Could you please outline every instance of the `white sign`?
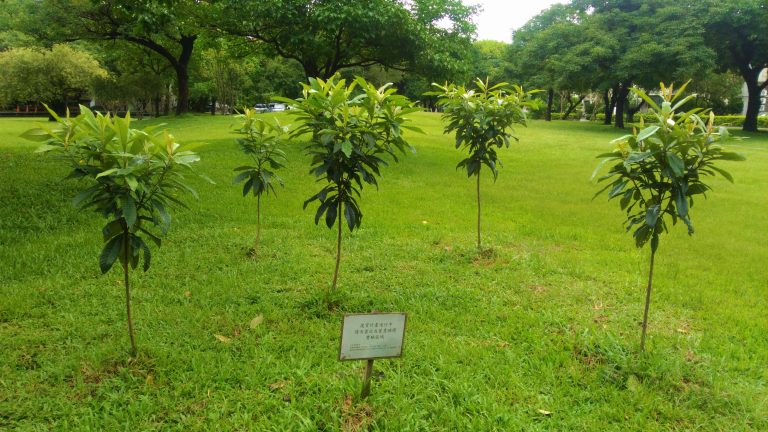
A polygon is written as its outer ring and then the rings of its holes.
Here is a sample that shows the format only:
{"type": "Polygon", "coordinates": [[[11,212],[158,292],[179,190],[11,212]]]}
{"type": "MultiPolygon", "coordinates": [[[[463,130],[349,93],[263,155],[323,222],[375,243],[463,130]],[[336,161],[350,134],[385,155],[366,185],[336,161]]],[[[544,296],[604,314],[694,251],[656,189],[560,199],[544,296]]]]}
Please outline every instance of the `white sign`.
{"type": "Polygon", "coordinates": [[[353,360],[401,357],[403,348],[406,320],[406,313],[373,313],[371,314],[346,314],[343,318],[339,360],[353,360]]]}

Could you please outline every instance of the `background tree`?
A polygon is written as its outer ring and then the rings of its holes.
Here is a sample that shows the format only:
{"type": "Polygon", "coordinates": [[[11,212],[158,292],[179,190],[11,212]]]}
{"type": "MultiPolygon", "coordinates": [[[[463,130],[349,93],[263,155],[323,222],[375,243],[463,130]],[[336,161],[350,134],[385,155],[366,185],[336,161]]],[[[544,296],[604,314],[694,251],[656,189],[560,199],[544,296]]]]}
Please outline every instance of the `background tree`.
{"type": "Polygon", "coordinates": [[[665,2],[660,0],[606,0],[602,1],[574,0],[573,4],[585,12],[589,10],[583,21],[584,28],[590,28],[591,35],[607,35],[615,41],[612,65],[607,71],[604,81],[611,82],[615,98],[615,126],[623,129],[627,108],[627,98],[633,85],[651,88],[661,81],[678,81],[701,77],[711,69],[713,64],[713,53],[704,46],[704,29],[686,4],[665,2]]]}
{"type": "Polygon", "coordinates": [[[506,82],[490,86],[488,82],[477,78],[474,89],[448,84],[441,86],[434,84],[440,91],[433,93],[439,97],[438,104],[443,110],[443,119],[449,123],[444,128],[445,133],[455,133],[455,148],[467,151],[470,155],[459,163],[456,168],[465,168],[469,177],[476,176],[477,207],[477,248],[481,251],[481,218],[480,175],[483,164],[489,168],[495,181],[498,175],[498,169],[501,164],[496,149],[510,146],[510,138],[517,140],[512,129],[515,124],[526,124],[525,108],[530,105],[528,101],[530,93],[525,93],[520,86],[509,86],[506,82]]]}
{"type": "Polygon", "coordinates": [[[183,171],[200,158],[190,151],[178,151],[179,145],[170,133],[149,130],[130,129],[130,115],[123,118],[95,114],[81,105],[81,114],[74,118],[62,118],[50,111],[58,122],[55,127],[27,131],[23,136],[30,139],[46,142],[37,152],[54,152],[73,169],[67,178],[89,179],[86,187],[73,199],[73,206],[84,209],[90,208],[109,220],[102,231],[105,244],[99,258],[99,265],[103,274],[107,273],[118,259],[123,269],[127,317],[132,357],[137,353],[132,320],[129,268],[135,269],[143,257],[143,270],[147,271],[151,264],[150,242],[161,246],[161,235],[166,234],[172,219],[167,209],[175,205],[185,207],[177,195],[181,192],[196,193],[184,183],[183,171]]]}
{"type": "Polygon", "coordinates": [[[641,121],[641,129],[612,141],[617,146],[614,151],[599,156],[604,158],[595,173],[607,162],[615,162],[607,174],[601,177],[598,181],[612,180],[596,196],[607,191],[609,199],[619,198],[621,209],[627,212],[626,227],[627,231],[633,230],[636,247],[640,248],[650,241],[651,251],[641,337],[640,350],[644,350],[653,277],[654,261],[661,234],[668,231],[670,224],[674,225],[680,220],[687,226],[689,236],[695,231],[689,213],[697,195],[705,196],[711,188],[703,181],[703,177],[719,174],[732,182],[731,175],[715,164],[721,160],[744,160],[739,154],[724,151],[719,141],[728,137],[727,128],[721,127],[718,132],[713,128],[714,116],[710,111],[708,124],[697,114],[703,110],[697,109],[682,113],[681,109],[693,96],[682,97],[685,86],[675,93],[672,86],[666,89],[662,83],[662,105],[658,105],[641,90],[633,89],[651,108],[650,114],[654,119],[653,124],[645,128],[641,121]]]}
{"type": "Polygon", "coordinates": [[[462,60],[454,61],[457,57],[463,59],[470,44],[474,27],[470,19],[476,8],[463,5],[460,0],[416,0],[408,3],[392,0],[374,0],[366,2],[353,2],[342,0],[289,0],[285,1],[226,0],[219,3],[216,25],[222,32],[266,44],[274,54],[295,61],[302,66],[306,77],[319,77],[325,79],[344,69],[377,65],[399,69],[440,69],[444,71],[463,67],[467,63],[462,60]]]}
{"type": "Polygon", "coordinates": [[[503,42],[492,40],[481,40],[473,44],[473,59],[472,63],[473,67],[472,76],[488,78],[490,82],[505,82],[508,69],[506,55],[509,49],[509,44],[503,42]]]}
{"type": "Polygon", "coordinates": [[[255,110],[245,108],[243,113],[236,117],[242,121],[236,132],[244,136],[236,140],[242,151],[251,158],[255,165],[243,165],[234,170],[240,173],[234,178],[234,183],[244,182],[243,189],[243,196],[247,196],[250,191],[257,200],[257,231],[254,246],[251,252],[254,257],[258,255],[259,246],[261,235],[261,196],[270,192],[276,193],[274,185],[278,184],[283,187],[283,181],[274,171],[284,167],[286,160],[286,154],[279,146],[290,127],[280,125],[275,118],[274,124],[258,118],[255,110]]]}
{"type": "Polygon", "coordinates": [[[207,2],[191,0],[170,0],[160,1],[146,0],[128,1],[124,0],[100,1],[55,0],[43,0],[27,11],[28,15],[23,24],[25,31],[43,40],[56,41],[90,40],[113,41],[122,41],[141,46],[153,51],[166,60],[175,72],[177,92],[176,113],[180,114],[188,111],[189,94],[189,66],[195,44],[201,31],[199,18],[206,16],[207,2]]]}
{"type": "Polygon", "coordinates": [[[64,112],[68,101],[77,102],[80,98],[91,90],[96,79],[106,77],[107,73],[100,65],[96,59],[86,52],[64,45],[56,45],[50,50],[31,48],[14,48],[0,53],[0,103],[25,102],[48,103],[58,112],[64,112]]]}
{"type": "Polygon", "coordinates": [[[277,98],[296,108],[290,112],[300,120],[300,126],[291,133],[296,138],[309,133],[312,137],[307,149],[312,159],[310,172],[326,185],[304,203],[304,207],[315,201],[320,203],[315,215],[316,225],[323,216],[329,230],[338,222],[336,261],[331,290],[336,289],[341,257],[342,217],[351,231],[360,227],[363,215],[356,197],[360,196],[364,184],[378,186],[377,178],[380,174],[381,167],[387,165],[384,155],[398,161],[396,151],[403,152],[407,149],[413,149],[403,136],[404,129],[421,130],[406,124],[409,120],[405,116],[419,110],[405,97],[397,94],[390,84],[377,88],[360,77],[347,86],[346,80],[333,77],[328,80],[310,78],[309,84],[302,84],[302,96],[296,100],[277,98]]]}
{"type": "Polygon", "coordinates": [[[746,84],[748,95],[746,117],[743,126],[743,131],[757,131],[757,120],[762,100],[761,94],[768,85],[768,80],[760,82],[759,78],[762,70],[768,67],[768,4],[763,0],[710,1],[705,2],[705,10],[698,9],[706,21],[706,42],[716,53],[717,64],[721,71],[729,70],[740,74],[746,84]]]}

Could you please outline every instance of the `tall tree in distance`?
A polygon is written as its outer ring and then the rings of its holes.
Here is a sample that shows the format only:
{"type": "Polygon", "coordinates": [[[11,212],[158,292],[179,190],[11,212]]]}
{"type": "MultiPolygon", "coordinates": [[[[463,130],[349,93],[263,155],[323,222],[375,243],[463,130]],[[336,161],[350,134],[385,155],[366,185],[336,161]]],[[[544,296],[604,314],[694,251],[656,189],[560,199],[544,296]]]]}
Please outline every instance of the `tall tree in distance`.
{"type": "Polygon", "coordinates": [[[115,0],[93,1],[63,0],[41,0],[30,13],[25,27],[36,36],[42,39],[54,41],[92,40],[113,41],[123,41],[144,47],[163,57],[172,67],[176,76],[177,95],[176,114],[187,112],[189,103],[189,65],[195,44],[201,31],[198,17],[202,16],[207,5],[207,1],[185,0],[115,0]]]}
{"type": "Polygon", "coordinates": [[[763,69],[768,68],[768,2],[761,0],[731,0],[727,2],[708,0],[706,11],[706,42],[717,54],[717,62],[720,70],[729,70],[739,73],[746,84],[748,95],[746,117],[743,126],[743,131],[757,131],[757,120],[761,104],[761,93],[768,85],[768,79],[760,83],[759,78],[763,69]]]}
{"type": "Polygon", "coordinates": [[[671,3],[659,0],[575,0],[571,3],[585,13],[583,21],[580,25],[588,34],[603,35],[614,41],[611,65],[600,78],[595,88],[603,89],[612,88],[615,99],[615,127],[623,128],[626,114],[629,108],[627,98],[633,84],[645,88],[655,88],[659,82],[683,81],[700,78],[711,70],[714,63],[712,51],[704,46],[704,28],[690,6],[684,2],[671,3]]]}
{"type": "Polygon", "coordinates": [[[451,61],[471,49],[471,38],[475,29],[470,19],[476,8],[463,5],[460,0],[415,0],[408,2],[393,0],[372,0],[364,2],[341,0],[223,0],[217,3],[215,25],[223,33],[266,45],[277,55],[300,64],[306,76],[326,79],[344,69],[377,65],[400,70],[427,69],[436,67],[457,68],[451,61]]]}

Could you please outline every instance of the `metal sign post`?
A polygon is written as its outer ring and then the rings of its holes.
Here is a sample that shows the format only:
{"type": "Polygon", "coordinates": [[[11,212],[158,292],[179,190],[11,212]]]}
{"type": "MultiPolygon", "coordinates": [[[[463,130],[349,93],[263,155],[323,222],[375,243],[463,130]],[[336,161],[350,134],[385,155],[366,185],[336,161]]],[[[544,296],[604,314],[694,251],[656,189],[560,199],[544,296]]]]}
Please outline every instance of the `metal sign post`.
{"type": "Polygon", "coordinates": [[[361,399],[365,399],[370,393],[371,378],[373,370],[373,359],[398,358],[402,356],[407,315],[403,313],[371,313],[369,314],[347,314],[343,316],[339,356],[339,361],[356,360],[367,360],[363,381],[363,385],[361,393],[361,399]]]}

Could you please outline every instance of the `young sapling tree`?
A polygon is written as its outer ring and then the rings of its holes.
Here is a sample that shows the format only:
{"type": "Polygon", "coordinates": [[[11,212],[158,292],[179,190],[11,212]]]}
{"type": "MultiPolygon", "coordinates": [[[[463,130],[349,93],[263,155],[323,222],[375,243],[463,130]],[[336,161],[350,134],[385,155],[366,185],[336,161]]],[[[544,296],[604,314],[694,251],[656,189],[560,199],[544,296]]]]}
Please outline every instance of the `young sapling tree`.
{"type": "Polygon", "coordinates": [[[251,252],[254,257],[258,255],[259,246],[261,235],[261,198],[263,194],[275,193],[275,184],[283,186],[283,180],[275,173],[286,164],[286,154],[279,148],[284,136],[289,131],[289,126],[283,126],[275,119],[273,124],[258,118],[255,110],[245,108],[244,113],[237,116],[242,122],[237,132],[244,136],[236,140],[243,152],[253,160],[253,165],[240,166],[234,170],[240,172],[234,179],[234,183],[244,182],[243,189],[243,196],[247,196],[250,191],[257,200],[257,225],[256,238],[251,252]]]}
{"type": "Polygon", "coordinates": [[[726,127],[713,128],[714,114],[709,111],[707,123],[702,118],[707,112],[697,108],[683,113],[680,109],[696,95],[682,96],[687,83],[675,92],[672,85],[666,88],[662,82],[661,89],[662,102],[660,106],[642,90],[631,89],[648,104],[654,122],[646,127],[641,118],[640,129],[634,128],[633,133],[613,140],[616,150],[597,156],[604,159],[593,173],[593,179],[605,163],[614,163],[608,172],[599,178],[599,182],[610,180],[608,184],[594,196],[607,192],[609,199],[619,199],[620,208],[628,214],[625,223],[627,232],[632,231],[636,246],[640,248],[650,242],[650,259],[641,334],[640,350],[644,351],[653,278],[654,262],[661,234],[668,232],[669,226],[681,221],[686,225],[689,236],[694,232],[690,211],[696,197],[700,195],[706,198],[706,192],[712,189],[703,181],[706,176],[721,175],[732,183],[733,177],[715,163],[719,161],[739,161],[744,159],[742,155],[724,150],[720,142],[729,137],[726,127]]]}
{"type": "Polygon", "coordinates": [[[444,129],[444,133],[455,133],[455,147],[469,153],[468,157],[459,162],[456,168],[465,168],[468,176],[476,176],[477,214],[477,248],[481,251],[481,211],[480,176],[483,165],[489,168],[495,182],[502,164],[497,153],[497,149],[510,146],[510,139],[519,140],[514,134],[513,126],[517,124],[526,125],[525,107],[534,107],[529,97],[533,92],[524,92],[520,86],[501,83],[492,86],[487,82],[478,78],[475,82],[475,88],[468,88],[451,84],[440,85],[433,84],[439,91],[426,93],[438,97],[437,105],[443,109],[443,119],[448,122],[444,129]]]}
{"type": "Polygon", "coordinates": [[[357,199],[361,194],[364,184],[370,184],[378,187],[377,177],[387,162],[383,157],[388,156],[397,161],[396,151],[403,152],[407,149],[414,150],[403,136],[403,129],[409,129],[420,132],[418,128],[407,125],[407,115],[418,110],[406,97],[396,94],[390,83],[378,88],[359,77],[347,86],[346,80],[334,76],[326,81],[318,78],[310,78],[308,84],[303,84],[302,96],[295,100],[283,98],[276,99],[291,105],[295,109],[290,112],[298,118],[300,126],[292,132],[293,138],[308,134],[312,137],[307,149],[312,159],[310,173],[316,176],[320,182],[325,184],[320,191],[305,201],[304,208],[316,200],[320,203],[315,215],[316,225],[322,218],[330,230],[338,223],[335,269],[330,291],[336,290],[341,257],[342,219],[346,220],[350,232],[360,227],[363,215],[357,199]]]}
{"type": "Polygon", "coordinates": [[[57,120],[54,126],[28,130],[22,136],[29,139],[46,142],[36,151],[56,154],[72,168],[68,178],[85,180],[83,190],[74,197],[72,205],[82,209],[91,208],[108,220],[102,230],[104,245],[99,257],[99,264],[102,274],[107,273],[118,259],[123,270],[127,319],[132,357],[137,353],[132,317],[129,269],[135,269],[143,258],[143,270],[147,271],[151,264],[150,242],[160,247],[162,235],[166,234],[171,222],[168,208],[175,206],[186,207],[179,197],[179,193],[197,194],[185,182],[184,172],[200,159],[194,152],[179,150],[179,143],[166,131],[159,131],[152,127],[141,130],[130,128],[130,113],[124,119],[96,113],[80,105],[81,114],[73,118],[68,114],[62,118],[48,108],[49,114],[57,120]]]}

